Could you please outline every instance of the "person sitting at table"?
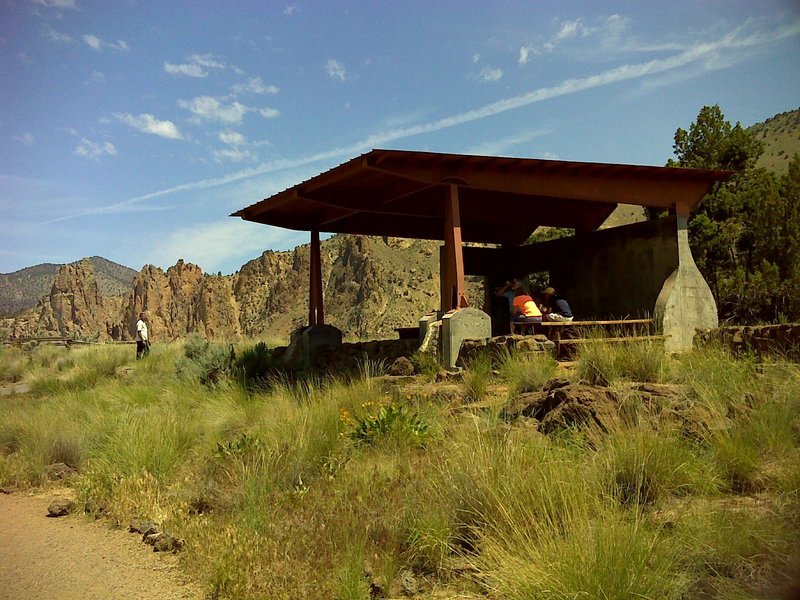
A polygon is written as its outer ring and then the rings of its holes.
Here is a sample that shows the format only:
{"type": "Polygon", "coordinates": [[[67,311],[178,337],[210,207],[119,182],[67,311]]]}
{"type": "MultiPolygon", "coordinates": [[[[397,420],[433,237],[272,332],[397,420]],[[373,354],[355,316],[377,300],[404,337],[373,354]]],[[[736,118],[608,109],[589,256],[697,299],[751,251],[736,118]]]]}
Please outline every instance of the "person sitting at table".
{"type": "Polygon", "coordinates": [[[496,290],[495,295],[499,297],[506,297],[508,301],[510,311],[512,316],[514,315],[514,311],[513,307],[514,303],[514,299],[518,291],[521,291],[523,287],[522,279],[518,277],[514,277],[510,281],[506,281],[503,286],[496,290]]]}
{"type": "Polygon", "coordinates": [[[542,292],[543,304],[543,311],[545,320],[563,322],[571,322],[574,318],[569,303],[563,298],[557,295],[553,287],[548,287],[542,292]]]}
{"type": "Polygon", "coordinates": [[[524,290],[520,287],[515,292],[515,296],[512,302],[512,333],[513,331],[513,323],[542,323],[542,313],[536,303],[530,295],[526,294],[524,290]]]}

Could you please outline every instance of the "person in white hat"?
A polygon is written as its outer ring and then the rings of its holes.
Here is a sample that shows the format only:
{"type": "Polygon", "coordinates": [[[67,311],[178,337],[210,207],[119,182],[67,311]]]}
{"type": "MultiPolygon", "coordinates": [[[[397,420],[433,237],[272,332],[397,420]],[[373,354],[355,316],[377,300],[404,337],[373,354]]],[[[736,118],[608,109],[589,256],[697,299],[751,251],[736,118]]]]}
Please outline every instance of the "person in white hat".
{"type": "Polygon", "coordinates": [[[543,312],[546,319],[552,321],[570,322],[574,319],[569,303],[563,298],[557,295],[553,287],[547,287],[542,293],[543,303],[543,312]]]}

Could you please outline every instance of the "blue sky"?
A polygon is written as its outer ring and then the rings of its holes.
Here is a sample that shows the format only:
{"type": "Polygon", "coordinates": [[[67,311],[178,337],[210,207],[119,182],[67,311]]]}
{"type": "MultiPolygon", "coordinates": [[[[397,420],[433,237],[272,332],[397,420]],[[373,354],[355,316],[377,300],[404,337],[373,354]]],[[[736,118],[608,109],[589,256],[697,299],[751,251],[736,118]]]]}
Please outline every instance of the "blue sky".
{"type": "Polygon", "coordinates": [[[749,125],[800,105],[800,3],[793,0],[618,1],[380,1],[188,2],[56,0],[0,0],[0,273],[44,262],[67,262],[97,254],[139,270],[147,262],[166,268],[182,257],[210,271],[232,272],[267,248],[286,249],[307,241],[307,234],[247,223],[226,215],[375,147],[587,161],[661,165],[671,156],[675,128],[688,127],[704,104],[719,104],[728,119],[749,125]]]}

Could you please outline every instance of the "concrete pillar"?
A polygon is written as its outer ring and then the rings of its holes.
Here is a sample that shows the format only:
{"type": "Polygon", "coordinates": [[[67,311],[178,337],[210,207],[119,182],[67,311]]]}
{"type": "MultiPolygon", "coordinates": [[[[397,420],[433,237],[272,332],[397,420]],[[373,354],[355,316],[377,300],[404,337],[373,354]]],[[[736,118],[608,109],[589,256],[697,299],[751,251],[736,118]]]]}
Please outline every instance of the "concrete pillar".
{"type": "Polygon", "coordinates": [[[440,337],[442,365],[446,368],[455,368],[463,340],[470,339],[487,339],[491,337],[491,320],[488,314],[475,308],[469,307],[448,312],[443,315],[440,337]]]}
{"type": "Polygon", "coordinates": [[[666,280],[657,299],[655,309],[655,317],[662,329],[664,334],[670,336],[665,342],[666,350],[672,352],[682,352],[691,350],[696,328],[714,328],[718,326],[717,307],[709,286],[695,264],[689,244],[688,235],[688,211],[684,206],[676,205],[678,257],[678,266],[666,280]]]}

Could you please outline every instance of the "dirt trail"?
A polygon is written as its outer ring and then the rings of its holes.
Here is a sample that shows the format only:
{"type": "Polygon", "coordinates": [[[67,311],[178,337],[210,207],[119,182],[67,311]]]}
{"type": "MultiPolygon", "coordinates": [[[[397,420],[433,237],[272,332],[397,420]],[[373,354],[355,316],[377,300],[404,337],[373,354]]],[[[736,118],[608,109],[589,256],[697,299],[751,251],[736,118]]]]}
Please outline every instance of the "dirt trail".
{"type": "Polygon", "coordinates": [[[176,556],[155,553],[140,541],[140,536],[109,528],[101,522],[90,522],[79,516],[49,518],[45,516],[53,494],[30,496],[22,493],[0,494],[0,599],[28,600],[39,599],[79,600],[142,599],[158,598],[162,600],[199,599],[205,597],[199,587],[188,582],[179,573],[176,556]]]}

